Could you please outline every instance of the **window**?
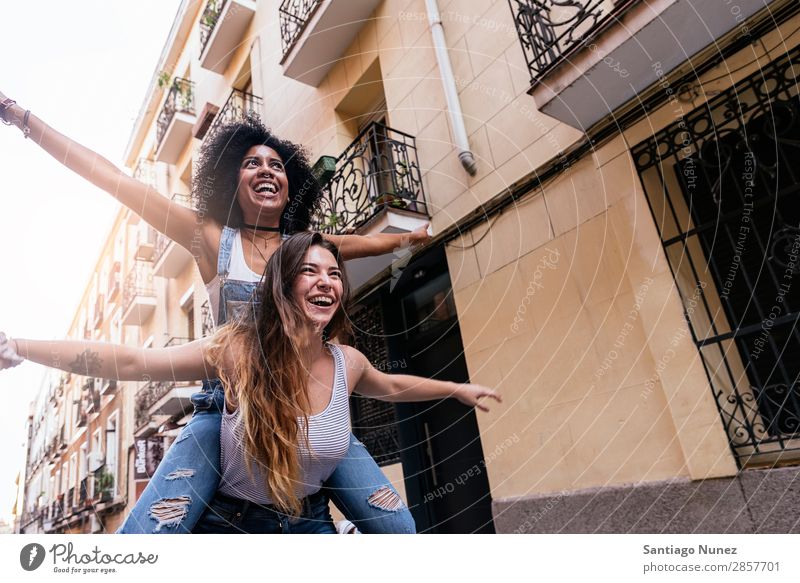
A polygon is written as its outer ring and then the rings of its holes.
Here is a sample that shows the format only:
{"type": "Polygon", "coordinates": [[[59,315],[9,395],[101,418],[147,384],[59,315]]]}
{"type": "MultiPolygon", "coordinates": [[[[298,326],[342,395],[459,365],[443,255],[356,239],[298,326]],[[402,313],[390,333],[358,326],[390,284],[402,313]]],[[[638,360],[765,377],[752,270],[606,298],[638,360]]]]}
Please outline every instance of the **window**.
{"type": "MultiPolygon", "coordinates": [[[[351,399],[351,417],[353,433],[365,446],[379,466],[391,465],[400,461],[400,446],[394,406],[390,403],[354,394],[351,399]]],[[[353,328],[356,333],[356,347],[365,354],[372,364],[379,370],[386,372],[390,365],[383,327],[383,314],[380,302],[365,306],[351,314],[353,328]]]]}
{"type": "Polygon", "coordinates": [[[800,244],[800,203],[797,195],[800,176],[800,101],[794,64],[800,56],[800,48],[796,48],[632,149],[632,153],[671,267],[728,436],[740,466],[773,463],[782,451],[800,451],[798,420],[800,416],[800,273],[797,260],[800,244]]]}

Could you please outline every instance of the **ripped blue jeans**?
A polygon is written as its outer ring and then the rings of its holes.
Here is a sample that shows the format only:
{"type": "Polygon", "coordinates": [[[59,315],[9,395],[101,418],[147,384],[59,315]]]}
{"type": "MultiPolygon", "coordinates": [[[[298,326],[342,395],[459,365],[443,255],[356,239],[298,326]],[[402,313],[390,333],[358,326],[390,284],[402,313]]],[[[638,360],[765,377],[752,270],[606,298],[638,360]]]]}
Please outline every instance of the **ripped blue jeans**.
{"type": "MultiPolygon", "coordinates": [[[[191,533],[214,498],[221,478],[220,457],[220,439],[221,413],[224,407],[224,395],[220,381],[204,382],[204,391],[191,396],[196,412],[169,449],[133,509],[117,532],[124,534],[158,534],[191,533]]],[[[351,434],[350,446],[347,454],[324,485],[325,492],[347,518],[366,534],[415,533],[415,526],[410,512],[362,444],[351,434]]]]}

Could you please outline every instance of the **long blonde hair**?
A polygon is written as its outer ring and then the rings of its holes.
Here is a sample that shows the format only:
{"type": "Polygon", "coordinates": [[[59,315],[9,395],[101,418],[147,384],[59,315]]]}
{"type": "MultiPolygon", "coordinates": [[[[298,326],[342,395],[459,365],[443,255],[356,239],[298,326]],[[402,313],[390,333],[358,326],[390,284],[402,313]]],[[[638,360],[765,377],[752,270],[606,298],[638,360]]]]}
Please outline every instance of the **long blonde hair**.
{"type": "MultiPolygon", "coordinates": [[[[313,342],[319,341],[303,309],[294,299],[292,289],[310,247],[319,246],[331,252],[342,267],[337,248],[316,233],[297,233],[284,241],[269,260],[259,289],[261,302],[235,321],[222,328],[214,335],[208,358],[218,369],[229,400],[232,396],[238,404],[245,430],[244,447],[247,459],[261,465],[267,476],[266,484],[275,506],[290,514],[298,515],[302,508],[296,492],[300,480],[299,439],[298,417],[302,418],[306,442],[310,404],[307,389],[311,363],[303,360],[313,342]],[[226,352],[234,363],[231,371],[222,366],[226,352]]],[[[350,293],[345,271],[341,268],[343,289],[340,306],[325,330],[325,338],[349,334],[349,327],[344,308],[350,293]]]]}

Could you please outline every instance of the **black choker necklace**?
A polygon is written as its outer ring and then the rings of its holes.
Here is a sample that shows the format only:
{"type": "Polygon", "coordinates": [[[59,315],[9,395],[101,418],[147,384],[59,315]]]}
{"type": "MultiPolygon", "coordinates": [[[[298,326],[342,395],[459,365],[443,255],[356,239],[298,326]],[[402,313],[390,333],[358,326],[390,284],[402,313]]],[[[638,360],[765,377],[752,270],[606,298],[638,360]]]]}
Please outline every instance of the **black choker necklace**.
{"type": "Polygon", "coordinates": [[[256,225],[244,224],[244,227],[258,231],[275,232],[280,234],[281,230],[280,227],[269,227],[256,225]]]}

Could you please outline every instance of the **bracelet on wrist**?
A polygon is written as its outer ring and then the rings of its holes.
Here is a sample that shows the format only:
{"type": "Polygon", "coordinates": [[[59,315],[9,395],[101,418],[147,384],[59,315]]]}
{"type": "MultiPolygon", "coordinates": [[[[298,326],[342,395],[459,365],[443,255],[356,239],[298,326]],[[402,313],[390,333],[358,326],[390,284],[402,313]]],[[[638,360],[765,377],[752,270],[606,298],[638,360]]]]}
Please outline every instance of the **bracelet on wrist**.
{"type": "MultiPolygon", "coordinates": [[[[6,125],[14,125],[14,122],[8,119],[8,113],[16,103],[13,99],[7,98],[0,101],[0,121],[6,125]]],[[[31,114],[31,110],[25,110],[20,128],[22,131],[25,138],[28,138],[31,132],[29,125],[29,119],[31,114]]]]}
{"type": "Polygon", "coordinates": [[[5,98],[0,103],[0,119],[4,125],[12,125],[12,122],[7,119],[7,113],[16,103],[13,99],[5,98]]]}

